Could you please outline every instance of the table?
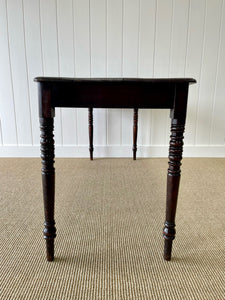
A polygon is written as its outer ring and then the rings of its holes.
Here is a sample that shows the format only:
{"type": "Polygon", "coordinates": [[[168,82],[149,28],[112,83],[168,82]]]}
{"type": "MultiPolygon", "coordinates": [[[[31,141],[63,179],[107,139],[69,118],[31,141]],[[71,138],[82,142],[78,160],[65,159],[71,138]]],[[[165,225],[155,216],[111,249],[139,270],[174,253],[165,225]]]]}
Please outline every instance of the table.
{"type": "Polygon", "coordinates": [[[38,83],[39,105],[39,110],[41,137],[42,178],[45,220],[44,225],[44,237],[46,241],[47,261],[54,261],[54,239],[56,236],[56,230],[54,217],[55,187],[54,148],[54,140],[53,133],[54,125],[55,107],[111,108],[138,109],[170,109],[171,125],[171,130],[169,150],[169,166],[167,174],[167,183],[166,216],[164,226],[163,235],[165,240],[164,245],[164,260],[171,260],[172,244],[175,237],[175,219],[181,169],[180,169],[182,157],[183,145],[183,136],[185,125],[187,106],[189,84],[197,83],[195,79],[189,78],[147,79],[125,78],[93,78],[91,79],[81,78],[38,77],[34,79],[38,83]]]}

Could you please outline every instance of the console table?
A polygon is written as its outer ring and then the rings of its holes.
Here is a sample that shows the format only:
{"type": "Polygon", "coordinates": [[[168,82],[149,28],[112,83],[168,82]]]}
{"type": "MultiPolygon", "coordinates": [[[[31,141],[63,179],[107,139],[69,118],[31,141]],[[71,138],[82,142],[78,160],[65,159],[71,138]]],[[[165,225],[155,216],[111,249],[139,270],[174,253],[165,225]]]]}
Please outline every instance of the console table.
{"type": "Polygon", "coordinates": [[[163,235],[165,240],[164,249],[164,260],[171,260],[172,243],[175,237],[175,218],[180,177],[180,170],[183,147],[183,137],[186,115],[189,84],[197,83],[195,79],[189,78],[149,79],[136,79],[126,78],[110,79],[96,78],[90,79],[68,78],[38,77],[34,79],[38,83],[39,103],[39,110],[41,137],[42,179],[45,217],[44,228],[44,238],[46,239],[47,261],[53,261],[54,257],[54,239],[56,236],[56,230],[54,216],[55,188],[54,149],[54,142],[53,133],[54,125],[55,107],[109,108],[154,109],[170,109],[171,125],[171,130],[169,150],[169,166],[167,176],[167,185],[166,216],[164,226],[163,235]]]}

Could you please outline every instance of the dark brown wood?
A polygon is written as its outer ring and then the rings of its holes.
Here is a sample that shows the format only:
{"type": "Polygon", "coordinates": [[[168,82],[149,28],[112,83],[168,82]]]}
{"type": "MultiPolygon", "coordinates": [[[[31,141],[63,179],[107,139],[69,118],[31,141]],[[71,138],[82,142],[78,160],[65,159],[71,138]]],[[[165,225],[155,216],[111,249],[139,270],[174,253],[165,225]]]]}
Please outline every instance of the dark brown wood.
{"type": "Polygon", "coordinates": [[[173,107],[176,84],[188,83],[187,84],[195,82],[194,79],[113,79],[75,79],[53,78],[44,78],[43,77],[34,79],[44,85],[48,85],[52,93],[52,103],[53,107],[82,107],[105,108],[135,108],[138,103],[138,108],[171,108],[173,107]]]}
{"type": "Polygon", "coordinates": [[[93,144],[93,108],[89,108],[89,113],[88,117],[89,121],[89,148],[90,156],[90,160],[93,160],[93,153],[94,149],[93,144]]]}
{"type": "Polygon", "coordinates": [[[183,142],[183,135],[186,116],[188,92],[189,84],[197,82],[193,78],[147,79],[82,79],[38,77],[34,80],[38,82],[39,88],[39,111],[41,130],[41,146],[43,191],[45,212],[45,222],[44,237],[47,243],[47,259],[51,261],[54,257],[54,239],[56,235],[54,216],[54,192],[55,186],[53,124],[53,120],[55,113],[55,107],[84,107],[89,108],[89,122],[90,154],[92,160],[93,144],[93,119],[92,112],[93,108],[134,108],[134,139],[133,146],[134,160],[136,157],[137,144],[138,114],[138,108],[147,108],[170,109],[171,123],[171,132],[169,152],[169,165],[167,177],[167,190],[166,217],[163,234],[165,239],[164,256],[166,260],[171,260],[172,243],[175,236],[175,219],[180,177],[180,169],[182,156],[183,142]]]}
{"type": "Polygon", "coordinates": [[[92,82],[120,82],[129,82],[133,83],[137,82],[158,83],[164,84],[169,82],[174,83],[180,84],[183,83],[196,83],[196,80],[192,78],[81,78],[61,77],[37,77],[33,79],[36,82],[53,82],[58,84],[60,82],[87,82],[85,83],[92,82]]]}
{"type": "Polygon", "coordinates": [[[133,125],[133,160],[136,160],[137,145],[137,141],[138,125],[138,108],[135,108],[134,110],[133,125]]]}
{"type": "Polygon", "coordinates": [[[176,119],[172,119],[170,142],[169,153],[169,165],[167,179],[167,189],[166,212],[166,218],[164,230],[163,232],[165,241],[164,253],[164,257],[167,261],[171,259],[172,243],[175,237],[175,218],[179,187],[180,177],[180,169],[182,156],[183,146],[183,142],[184,124],[179,122],[180,121],[176,119]]]}
{"type": "Polygon", "coordinates": [[[39,117],[42,117],[51,118],[55,117],[55,108],[52,103],[51,86],[47,83],[39,83],[38,88],[39,109],[39,117]]]}
{"type": "Polygon", "coordinates": [[[54,216],[54,211],[55,189],[55,180],[54,157],[54,149],[53,126],[53,118],[40,118],[40,122],[41,138],[40,142],[41,144],[42,172],[43,197],[44,201],[44,210],[45,218],[44,227],[45,225],[44,232],[44,238],[46,239],[47,261],[53,261],[54,257],[54,239],[56,236],[56,232],[54,216]]]}
{"type": "Polygon", "coordinates": [[[171,260],[172,247],[172,243],[175,238],[175,219],[177,203],[179,187],[181,170],[180,171],[182,157],[183,147],[184,130],[185,124],[187,104],[188,92],[188,84],[184,83],[176,86],[173,109],[171,111],[171,133],[170,137],[169,158],[169,165],[167,179],[167,188],[166,211],[166,218],[164,226],[163,235],[165,240],[164,243],[164,260],[171,260]]]}

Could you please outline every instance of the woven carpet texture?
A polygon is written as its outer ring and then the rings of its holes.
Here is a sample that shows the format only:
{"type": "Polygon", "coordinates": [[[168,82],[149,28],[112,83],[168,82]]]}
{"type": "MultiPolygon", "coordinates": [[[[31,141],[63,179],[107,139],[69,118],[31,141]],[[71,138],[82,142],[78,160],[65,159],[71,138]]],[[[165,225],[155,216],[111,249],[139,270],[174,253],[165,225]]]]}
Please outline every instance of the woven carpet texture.
{"type": "Polygon", "coordinates": [[[162,299],[225,300],[225,159],[189,158],[183,160],[181,181],[176,220],[177,233],[173,245],[172,260],[168,262],[163,260],[163,241],[162,232],[165,214],[167,159],[138,159],[134,162],[132,158],[122,159],[96,159],[92,162],[87,159],[56,159],[56,202],[55,215],[57,234],[55,241],[55,262],[46,262],[45,243],[42,235],[44,218],[41,179],[41,166],[40,159],[34,158],[0,158],[1,206],[1,299],[42,299],[50,300],[61,299],[97,299],[117,300],[124,299],[162,299]]]}

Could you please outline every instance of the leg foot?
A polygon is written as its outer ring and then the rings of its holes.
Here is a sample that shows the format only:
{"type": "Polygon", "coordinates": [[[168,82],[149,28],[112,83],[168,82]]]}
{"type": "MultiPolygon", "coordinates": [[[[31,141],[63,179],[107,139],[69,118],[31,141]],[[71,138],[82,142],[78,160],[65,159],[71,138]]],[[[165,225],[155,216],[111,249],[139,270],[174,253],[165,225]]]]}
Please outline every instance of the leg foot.
{"type": "Polygon", "coordinates": [[[171,240],[165,240],[164,243],[164,259],[168,261],[172,260],[171,259],[172,245],[172,243],[174,241],[171,240]]]}
{"type": "Polygon", "coordinates": [[[174,241],[176,231],[175,230],[175,225],[174,223],[170,223],[166,221],[165,224],[163,232],[164,240],[165,238],[164,245],[164,259],[169,261],[170,260],[171,260],[172,247],[173,239],[174,241]]]}
{"type": "Polygon", "coordinates": [[[46,239],[46,250],[47,260],[49,261],[53,261],[54,259],[54,239],[46,239]]]}
{"type": "Polygon", "coordinates": [[[46,241],[46,248],[47,260],[49,261],[53,261],[54,259],[54,239],[56,236],[56,232],[55,223],[54,221],[50,222],[45,221],[44,225],[45,227],[43,232],[44,234],[44,238],[46,241]]]}

